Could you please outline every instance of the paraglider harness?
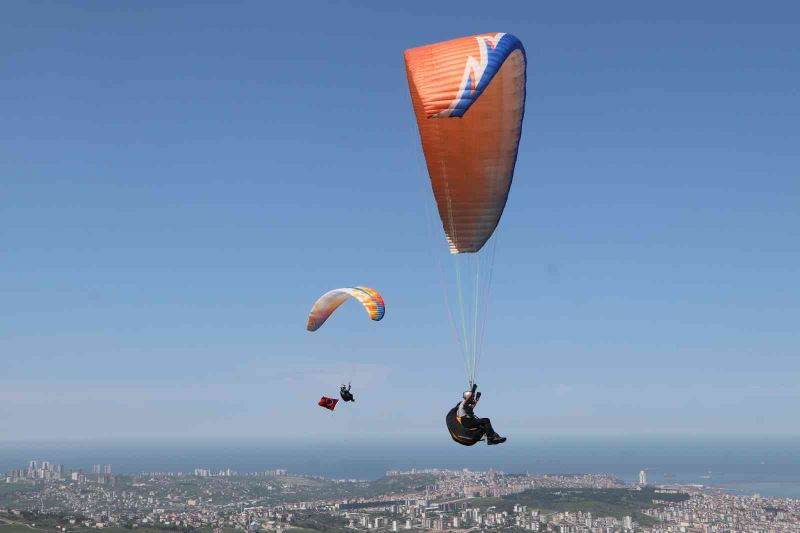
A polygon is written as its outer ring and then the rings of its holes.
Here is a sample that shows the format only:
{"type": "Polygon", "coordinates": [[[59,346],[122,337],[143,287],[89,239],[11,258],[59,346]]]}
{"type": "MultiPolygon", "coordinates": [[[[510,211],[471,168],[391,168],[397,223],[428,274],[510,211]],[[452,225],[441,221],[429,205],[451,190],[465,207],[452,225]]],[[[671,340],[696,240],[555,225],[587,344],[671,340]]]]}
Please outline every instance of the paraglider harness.
{"type": "Polygon", "coordinates": [[[354,402],[355,398],[350,391],[351,385],[349,382],[347,386],[341,384],[340,391],[340,395],[342,399],[346,402],[354,402]]]}
{"type": "MultiPolygon", "coordinates": [[[[458,443],[467,446],[471,446],[483,440],[485,436],[484,430],[479,427],[469,427],[464,425],[462,419],[467,417],[459,417],[457,414],[460,403],[451,409],[446,416],[446,423],[452,439],[458,443]]],[[[480,397],[481,392],[477,392],[477,384],[473,383],[471,390],[473,399],[470,403],[474,405],[480,397]]]]}

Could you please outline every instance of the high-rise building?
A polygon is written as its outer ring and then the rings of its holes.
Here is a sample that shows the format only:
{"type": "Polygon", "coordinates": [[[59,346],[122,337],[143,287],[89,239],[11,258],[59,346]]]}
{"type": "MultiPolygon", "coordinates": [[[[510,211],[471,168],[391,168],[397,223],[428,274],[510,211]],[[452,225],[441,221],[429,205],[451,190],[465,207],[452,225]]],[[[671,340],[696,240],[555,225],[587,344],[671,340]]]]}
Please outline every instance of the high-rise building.
{"type": "Polygon", "coordinates": [[[105,474],[111,474],[112,472],[112,466],[111,464],[107,464],[106,466],[105,464],[105,474]]]}
{"type": "Polygon", "coordinates": [[[639,475],[639,484],[643,486],[647,484],[647,480],[646,471],[644,470],[640,470],[639,475]]]}
{"type": "Polygon", "coordinates": [[[632,517],[628,516],[624,516],[623,519],[623,526],[625,529],[629,529],[629,530],[633,528],[632,517]]]}
{"type": "Polygon", "coordinates": [[[92,468],[92,472],[93,474],[97,474],[101,473],[101,465],[99,464],[94,464],[92,468]]]}

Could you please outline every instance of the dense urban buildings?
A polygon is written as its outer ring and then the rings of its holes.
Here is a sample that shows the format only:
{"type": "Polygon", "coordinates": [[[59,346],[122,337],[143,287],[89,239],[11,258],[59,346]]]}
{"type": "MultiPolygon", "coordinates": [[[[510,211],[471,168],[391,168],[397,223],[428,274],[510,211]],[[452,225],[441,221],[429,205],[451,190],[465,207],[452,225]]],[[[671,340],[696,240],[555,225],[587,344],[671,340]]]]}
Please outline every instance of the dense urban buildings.
{"type": "Polygon", "coordinates": [[[93,465],[91,474],[43,461],[31,461],[27,467],[6,473],[5,482],[12,490],[0,493],[0,521],[15,523],[39,522],[37,528],[64,532],[113,527],[190,531],[203,528],[220,533],[225,530],[290,532],[292,528],[323,531],[532,531],[566,533],[651,532],[655,533],[800,532],[800,500],[732,495],[699,487],[647,486],[646,473],[641,470],[638,484],[627,484],[608,475],[534,475],[484,471],[432,469],[387,472],[385,477],[374,481],[328,479],[316,476],[294,475],[281,468],[249,473],[199,467],[190,472],[155,472],[127,475],[112,474],[111,465],[93,465]]]}

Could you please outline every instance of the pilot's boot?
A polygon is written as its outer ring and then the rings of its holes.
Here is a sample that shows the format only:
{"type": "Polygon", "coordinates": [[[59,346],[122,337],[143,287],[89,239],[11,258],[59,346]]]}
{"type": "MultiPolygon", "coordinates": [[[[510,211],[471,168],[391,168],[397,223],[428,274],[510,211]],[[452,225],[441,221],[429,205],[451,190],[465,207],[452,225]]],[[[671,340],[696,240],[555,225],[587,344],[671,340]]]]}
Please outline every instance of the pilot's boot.
{"type": "Polygon", "coordinates": [[[503,437],[500,437],[499,435],[495,435],[487,439],[487,444],[489,445],[493,445],[500,444],[506,442],[507,438],[503,437]]]}

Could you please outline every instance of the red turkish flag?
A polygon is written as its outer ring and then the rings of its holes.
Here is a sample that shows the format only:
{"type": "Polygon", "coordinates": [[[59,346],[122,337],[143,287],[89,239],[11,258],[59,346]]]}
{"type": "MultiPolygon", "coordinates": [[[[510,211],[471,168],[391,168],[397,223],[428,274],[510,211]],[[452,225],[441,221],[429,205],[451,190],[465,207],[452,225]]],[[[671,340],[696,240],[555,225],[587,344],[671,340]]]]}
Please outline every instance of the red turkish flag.
{"type": "Polygon", "coordinates": [[[323,396],[319,401],[318,405],[327,409],[334,411],[335,408],[339,400],[323,396]]]}

